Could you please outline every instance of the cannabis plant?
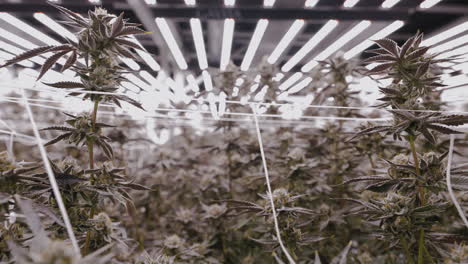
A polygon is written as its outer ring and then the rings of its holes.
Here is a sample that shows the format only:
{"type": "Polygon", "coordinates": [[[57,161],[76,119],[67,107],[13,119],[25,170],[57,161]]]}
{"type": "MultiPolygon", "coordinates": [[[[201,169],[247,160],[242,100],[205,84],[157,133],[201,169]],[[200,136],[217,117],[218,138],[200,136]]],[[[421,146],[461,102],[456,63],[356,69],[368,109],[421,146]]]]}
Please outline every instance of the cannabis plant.
{"type": "Polygon", "coordinates": [[[447,223],[442,216],[451,213],[451,203],[442,194],[446,189],[444,178],[446,172],[445,161],[446,153],[436,153],[441,148],[436,148],[437,140],[445,135],[462,133],[446,126],[458,126],[468,123],[468,117],[463,115],[448,115],[441,112],[430,112],[420,99],[429,98],[434,89],[442,86],[439,72],[430,70],[439,63],[448,61],[437,59],[438,54],[430,54],[430,47],[421,46],[423,35],[418,33],[399,47],[396,42],[386,39],[376,41],[380,48],[369,51],[376,55],[365,60],[370,63],[379,63],[367,73],[394,80],[389,86],[380,88],[383,94],[381,107],[390,107],[389,111],[393,117],[393,123],[387,125],[373,126],[360,131],[354,137],[377,133],[391,134],[395,140],[406,140],[410,148],[396,153],[391,160],[385,160],[386,168],[377,170],[377,175],[352,178],[345,181],[345,185],[353,183],[362,183],[362,189],[377,193],[364,200],[347,199],[358,204],[350,213],[363,216],[372,226],[371,233],[385,244],[388,249],[403,252],[406,263],[440,263],[442,259],[450,256],[450,243],[459,243],[467,238],[457,233],[453,223],[447,223]],[[424,152],[419,150],[424,141],[426,145],[424,152]],[[427,145],[432,146],[432,150],[428,150],[427,145]]]}

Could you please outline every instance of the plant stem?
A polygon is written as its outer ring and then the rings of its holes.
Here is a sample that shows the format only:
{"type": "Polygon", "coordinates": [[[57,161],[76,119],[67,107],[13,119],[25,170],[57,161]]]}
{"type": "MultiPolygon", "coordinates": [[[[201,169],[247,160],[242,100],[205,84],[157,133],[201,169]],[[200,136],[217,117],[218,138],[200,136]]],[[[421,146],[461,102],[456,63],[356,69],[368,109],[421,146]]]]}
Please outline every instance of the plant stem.
{"type": "Polygon", "coordinates": [[[408,261],[406,261],[410,264],[414,264],[414,262],[411,254],[409,250],[408,245],[404,237],[402,235],[400,239],[406,254],[408,261]]]}
{"type": "MultiPolygon", "coordinates": [[[[415,137],[413,136],[409,136],[409,140],[411,151],[413,156],[414,164],[416,172],[418,183],[420,179],[421,181],[421,174],[419,166],[419,162],[415,146],[415,137]]],[[[425,203],[424,195],[424,191],[423,187],[418,184],[418,189],[421,205],[424,205],[425,203]]]]}
{"type": "MultiPolygon", "coordinates": [[[[90,169],[94,169],[94,142],[91,140],[89,140],[88,143],[89,161],[89,167],[90,169]]],[[[92,120],[91,118],[92,124],[92,128],[93,132],[96,132],[96,127],[97,114],[98,110],[99,100],[96,100],[94,104],[94,106],[92,114],[92,120]]]]}
{"type": "Polygon", "coordinates": [[[425,246],[424,237],[424,230],[422,229],[421,228],[420,233],[418,249],[418,264],[424,264],[424,250],[425,246]]]}

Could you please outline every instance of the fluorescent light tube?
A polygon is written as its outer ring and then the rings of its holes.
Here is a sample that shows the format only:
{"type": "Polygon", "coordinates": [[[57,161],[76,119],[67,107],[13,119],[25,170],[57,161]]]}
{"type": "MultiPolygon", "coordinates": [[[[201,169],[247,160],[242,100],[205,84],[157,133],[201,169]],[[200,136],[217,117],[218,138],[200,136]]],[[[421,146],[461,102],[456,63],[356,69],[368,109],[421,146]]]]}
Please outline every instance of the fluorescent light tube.
{"type": "Polygon", "coordinates": [[[281,90],[285,90],[287,89],[294,84],[299,80],[302,78],[303,74],[299,72],[297,72],[292,75],[285,81],[279,86],[280,91],[281,90]]]}
{"type": "Polygon", "coordinates": [[[294,38],[299,32],[302,27],[303,27],[305,23],[303,19],[297,19],[299,20],[295,20],[287,32],[280,41],[270,56],[269,55],[268,61],[270,64],[274,64],[278,60],[281,55],[286,49],[294,38]]]}
{"type": "Polygon", "coordinates": [[[202,28],[200,20],[196,18],[191,18],[190,21],[191,28],[195,46],[197,56],[199,64],[200,69],[203,70],[207,68],[208,68],[207,56],[206,53],[202,28]]]}
{"type": "Polygon", "coordinates": [[[253,34],[246,53],[244,57],[243,61],[241,65],[241,70],[246,72],[249,68],[263,36],[268,25],[268,20],[266,19],[260,19],[257,24],[256,28],[253,34]]]}
{"type": "Polygon", "coordinates": [[[186,61],[168,25],[166,20],[163,18],[156,18],[155,21],[161,31],[162,34],[174,58],[180,69],[184,70],[188,68],[187,62],[186,61]]]}
{"type": "Polygon", "coordinates": [[[208,73],[205,69],[202,73],[203,78],[206,91],[211,91],[213,90],[213,86],[211,77],[209,73],[208,73]]]}
{"type": "Polygon", "coordinates": [[[307,43],[292,57],[290,58],[288,62],[285,63],[281,69],[283,72],[287,72],[291,70],[298,63],[314,48],[337,26],[339,22],[336,20],[329,20],[307,43]]]}
{"type": "Polygon", "coordinates": [[[373,35],[368,39],[356,46],[351,49],[344,54],[344,58],[347,60],[350,59],[359,54],[371,46],[376,43],[372,40],[377,40],[382,39],[393,33],[404,25],[404,21],[397,20],[392,23],[373,35]]]}
{"type": "Polygon", "coordinates": [[[188,74],[186,78],[189,85],[193,92],[199,92],[200,90],[198,83],[194,76],[192,74],[188,74]]]}
{"type": "Polygon", "coordinates": [[[311,77],[307,77],[298,83],[289,90],[288,91],[287,93],[290,94],[295,93],[301,90],[306,87],[312,82],[312,78],[311,77]]]}
{"type": "Polygon", "coordinates": [[[465,35],[452,40],[444,43],[440,45],[433,47],[431,50],[432,53],[437,53],[445,51],[462,45],[466,43],[468,43],[468,34],[465,34],[465,35]]]}
{"type": "Polygon", "coordinates": [[[311,8],[316,6],[319,1],[320,0],[306,0],[305,5],[305,7],[311,8]]]}
{"type": "MultiPolygon", "coordinates": [[[[159,71],[161,68],[159,64],[156,61],[146,50],[135,49],[136,52],[145,62],[153,71],[159,71]]],[[[129,40],[140,46],[143,49],[145,49],[144,48],[138,40],[133,36],[129,38],[129,40]]]]}
{"type": "Polygon", "coordinates": [[[438,43],[450,38],[463,32],[468,30],[468,21],[463,23],[462,23],[436,35],[425,40],[420,44],[423,46],[430,46],[438,43]]]}
{"type": "Polygon", "coordinates": [[[442,1],[443,0],[427,0],[423,2],[422,2],[419,7],[425,9],[430,8],[442,1]]]}
{"type": "Polygon", "coordinates": [[[343,5],[343,7],[348,8],[354,7],[359,1],[360,0],[346,0],[343,5]]]}
{"type": "Polygon", "coordinates": [[[230,60],[234,31],[235,25],[235,21],[232,19],[225,19],[224,24],[222,47],[220,65],[220,69],[221,71],[225,71],[228,64],[229,64],[230,60]]]}
{"type": "Polygon", "coordinates": [[[151,5],[156,5],[157,3],[157,1],[155,0],[145,0],[146,4],[151,5]]]}
{"type": "Polygon", "coordinates": [[[270,7],[274,6],[276,0],[264,0],[264,4],[262,4],[266,7],[270,7]]]}
{"type": "Polygon", "coordinates": [[[301,71],[308,72],[317,65],[319,60],[320,61],[324,60],[342,47],[351,40],[371,25],[371,22],[367,20],[363,20],[343,35],[332,44],[329,46],[308,63],[302,67],[301,71]]]}
{"type": "Polygon", "coordinates": [[[231,7],[234,6],[236,1],[234,0],[224,0],[224,5],[227,6],[231,7]]]}
{"type": "Polygon", "coordinates": [[[67,38],[76,43],[78,40],[75,35],[61,25],[51,18],[45,14],[44,13],[36,12],[33,16],[34,18],[61,36],[67,38]]]}
{"type": "Polygon", "coordinates": [[[390,8],[397,4],[397,3],[401,1],[399,0],[387,0],[383,2],[381,6],[383,8],[390,8]]]}
{"type": "Polygon", "coordinates": [[[185,0],[185,4],[191,6],[197,5],[196,4],[196,0],[185,0]]]}
{"type": "Polygon", "coordinates": [[[15,17],[8,13],[2,12],[0,12],[0,19],[4,20],[10,24],[14,26],[20,30],[47,44],[52,45],[60,45],[61,43],[43,33],[15,17]]]}

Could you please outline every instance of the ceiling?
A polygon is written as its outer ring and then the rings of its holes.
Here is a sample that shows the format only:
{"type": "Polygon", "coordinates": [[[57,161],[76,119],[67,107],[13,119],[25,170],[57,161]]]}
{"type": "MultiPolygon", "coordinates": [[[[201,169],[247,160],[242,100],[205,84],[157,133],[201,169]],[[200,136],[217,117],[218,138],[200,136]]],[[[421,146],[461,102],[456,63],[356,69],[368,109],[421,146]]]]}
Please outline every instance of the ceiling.
{"type": "MultiPolygon", "coordinates": [[[[151,5],[152,0],[102,0],[98,4],[113,13],[125,12],[125,16],[132,22],[139,22],[149,31],[155,33],[137,37],[140,42],[155,58],[165,71],[171,75],[180,70],[154,21],[157,16],[165,18],[188,65],[188,70],[198,76],[201,71],[198,61],[190,24],[190,19],[195,17],[201,20],[204,40],[209,67],[219,68],[223,35],[224,18],[232,18],[236,21],[232,47],[231,58],[237,66],[241,64],[259,19],[265,18],[269,20],[268,26],[257,50],[250,68],[254,67],[264,56],[269,56],[296,19],[303,19],[305,24],[293,39],[277,62],[280,67],[294,55],[330,19],[339,19],[339,25],[302,59],[290,72],[300,71],[301,67],[361,21],[368,20],[373,23],[340,49],[346,51],[362,42],[395,20],[403,20],[406,24],[389,36],[400,43],[419,30],[430,35],[463,21],[468,13],[468,0],[443,0],[434,7],[427,9],[417,8],[422,0],[401,0],[391,8],[384,9],[380,6],[384,0],[360,0],[353,8],[343,8],[343,0],[319,0],[316,6],[312,8],[304,7],[305,0],[277,0],[273,7],[263,7],[263,0],[237,0],[233,7],[226,7],[223,0],[197,0],[196,6],[187,6],[183,0],[157,0],[157,4],[151,5]]],[[[33,18],[33,12],[43,12],[57,20],[64,20],[60,13],[44,0],[0,0],[0,10],[12,14],[57,40],[64,41],[62,37],[33,18]]],[[[88,0],[62,0],[57,2],[74,11],[83,13],[97,5],[88,0]]],[[[142,69],[153,72],[144,62],[139,62],[142,69]]],[[[0,39],[9,42],[0,35],[0,39]]]]}

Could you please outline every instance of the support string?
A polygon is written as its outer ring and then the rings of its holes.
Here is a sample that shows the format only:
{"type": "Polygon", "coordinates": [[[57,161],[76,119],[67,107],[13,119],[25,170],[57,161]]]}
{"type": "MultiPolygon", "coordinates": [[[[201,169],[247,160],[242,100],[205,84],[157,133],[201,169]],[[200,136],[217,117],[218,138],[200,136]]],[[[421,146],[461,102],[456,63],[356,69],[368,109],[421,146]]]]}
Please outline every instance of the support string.
{"type": "Polygon", "coordinates": [[[277,215],[273,198],[272,192],[269,175],[264,151],[262,139],[260,130],[257,115],[257,110],[255,105],[251,105],[257,133],[260,150],[263,165],[266,181],[268,191],[268,195],[270,200],[272,211],[275,228],[277,238],[281,248],[283,252],[286,256],[290,264],[295,264],[295,262],[284,245],[282,240],[278,222],[277,215]]]}
{"type": "Polygon", "coordinates": [[[24,89],[21,89],[23,100],[24,98],[24,104],[31,123],[41,155],[53,192],[61,213],[65,224],[68,235],[71,241],[76,254],[81,257],[80,249],[77,241],[62,198],[54,173],[49,162],[49,160],[38,129],[34,119],[32,111],[25,93],[24,89]]]}
{"type": "MultiPolygon", "coordinates": [[[[339,109],[358,110],[368,110],[385,111],[390,110],[385,108],[380,108],[369,106],[360,107],[358,106],[341,106],[319,105],[306,105],[294,103],[274,103],[254,102],[250,101],[244,102],[238,101],[226,100],[225,103],[230,104],[250,105],[252,104],[256,105],[273,106],[291,106],[307,108],[339,109]]],[[[448,111],[426,110],[399,109],[391,109],[392,111],[401,112],[410,112],[433,113],[462,114],[468,114],[468,112],[460,111],[448,111]]],[[[20,88],[37,91],[44,92],[50,92],[63,95],[68,94],[58,89],[34,88],[24,87],[8,85],[9,87],[14,88],[20,88]]],[[[100,92],[96,91],[85,91],[79,90],[69,89],[70,92],[85,94],[115,95],[123,96],[127,96],[126,94],[122,93],[100,92]]],[[[210,102],[210,100],[201,98],[192,98],[191,101],[210,102]]]]}
{"type": "Polygon", "coordinates": [[[465,225],[468,229],[468,221],[461,206],[458,202],[455,196],[452,188],[451,179],[451,168],[453,156],[454,141],[455,135],[451,133],[450,138],[450,146],[448,156],[448,162],[446,176],[446,181],[449,194],[450,197],[465,225]]]}

